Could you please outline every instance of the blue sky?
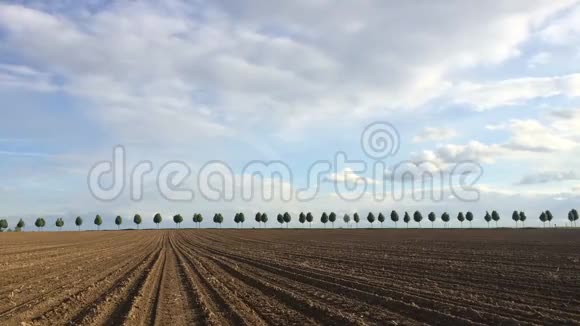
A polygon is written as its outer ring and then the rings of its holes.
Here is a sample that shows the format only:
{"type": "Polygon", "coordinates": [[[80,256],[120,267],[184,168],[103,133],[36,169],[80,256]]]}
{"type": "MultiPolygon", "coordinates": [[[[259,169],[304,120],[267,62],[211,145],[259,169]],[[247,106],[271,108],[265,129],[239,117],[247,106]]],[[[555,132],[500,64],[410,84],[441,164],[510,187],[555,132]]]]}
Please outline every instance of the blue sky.
{"type": "MultiPolygon", "coordinates": [[[[474,210],[479,221],[486,210],[497,209],[508,227],[512,209],[525,210],[531,226],[539,224],[537,217],[541,209],[552,209],[560,226],[566,222],[566,211],[579,205],[580,75],[580,3],[576,1],[448,1],[443,3],[379,1],[294,1],[283,4],[264,1],[24,1],[4,1],[0,6],[0,214],[13,224],[21,216],[31,224],[37,216],[64,217],[69,227],[77,214],[88,220],[100,212],[109,228],[116,214],[128,217],[140,212],[148,227],[157,210],[167,217],[180,212],[190,222],[193,212],[202,212],[208,221],[216,210],[228,216],[242,210],[249,216],[261,209],[273,216],[281,211],[319,213],[332,210],[340,213],[400,210],[447,211],[474,210]],[[153,176],[146,177],[144,200],[132,201],[127,189],[116,200],[104,202],[92,197],[87,184],[88,171],[98,162],[111,159],[114,145],[125,146],[129,167],[143,161],[152,161],[156,172],[167,161],[185,161],[195,173],[210,160],[223,160],[240,179],[245,163],[254,160],[281,160],[292,168],[294,179],[273,183],[282,188],[305,186],[309,165],[316,160],[332,160],[338,150],[372,164],[360,148],[360,135],[368,123],[387,120],[400,132],[400,151],[385,162],[389,168],[401,161],[431,162],[447,175],[454,164],[467,160],[479,163],[485,171],[476,186],[481,196],[478,202],[463,202],[446,194],[444,201],[388,200],[377,202],[364,197],[355,202],[344,202],[333,193],[334,183],[363,178],[370,183],[385,183],[368,172],[353,173],[350,166],[342,166],[324,176],[320,196],[308,202],[254,201],[209,202],[200,196],[189,202],[170,202],[158,193],[153,176]]],[[[183,184],[196,184],[194,172],[183,184]]]]}

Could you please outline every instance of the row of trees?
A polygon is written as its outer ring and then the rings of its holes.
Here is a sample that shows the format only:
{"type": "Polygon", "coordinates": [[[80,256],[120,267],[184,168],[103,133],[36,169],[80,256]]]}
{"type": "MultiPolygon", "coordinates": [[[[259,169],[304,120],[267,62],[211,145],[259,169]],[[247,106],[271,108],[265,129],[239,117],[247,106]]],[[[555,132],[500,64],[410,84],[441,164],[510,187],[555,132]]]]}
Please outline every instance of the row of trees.
{"type": "MultiPolygon", "coordinates": [[[[423,220],[423,215],[418,211],[414,211],[412,219],[408,212],[405,212],[403,218],[403,222],[407,224],[407,228],[411,219],[420,225],[423,220]]],[[[386,219],[384,213],[380,213],[375,217],[374,213],[370,212],[367,216],[367,220],[373,228],[373,223],[377,220],[382,226],[386,219]]],[[[325,211],[321,216],[320,220],[326,228],[326,226],[329,221],[333,227],[337,217],[333,211],[328,215],[325,211]]],[[[462,212],[458,214],[457,219],[462,223],[466,220],[470,222],[473,220],[474,216],[470,211],[464,216],[462,212]]],[[[312,222],[313,218],[311,213],[303,214],[305,213],[300,213],[299,223],[304,223],[305,221],[312,222]]],[[[391,221],[397,226],[400,219],[398,212],[393,210],[390,214],[391,221]]],[[[446,227],[450,220],[450,215],[446,212],[441,215],[441,219],[446,227]]],[[[428,213],[428,219],[432,224],[432,228],[437,218],[434,212],[428,213]]],[[[348,213],[343,216],[343,221],[349,226],[352,219],[348,213]]],[[[357,226],[360,221],[360,217],[358,213],[354,213],[352,220],[357,226]]],[[[498,219],[499,221],[499,215],[497,215],[498,219]]]]}
{"type": "MultiPolygon", "coordinates": [[[[415,211],[412,216],[407,212],[404,213],[402,221],[406,224],[408,229],[410,221],[418,223],[420,228],[423,220],[423,216],[421,212],[415,211]]],[[[333,228],[338,216],[333,212],[328,214],[324,212],[319,219],[326,229],[327,223],[331,223],[333,228]]],[[[522,211],[513,211],[512,218],[517,228],[520,222],[523,227],[527,218],[526,214],[522,211]]],[[[367,216],[367,220],[370,224],[372,228],[376,220],[382,225],[386,220],[385,214],[379,213],[376,217],[374,213],[370,212],[367,216]]],[[[467,221],[471,224],[474,219],[474,214],[469,211],[465,213],[459,212],[456,218],[463,228],[463,222],[467,221]]],[[[497,228],[500,216],[495,210],[490,213],[486,212],[484,219],[488,225],[493,221],[497,228]]],[[[357,227],[360,221],[360,217],[358,213],[354,213],[352,219],[349,214],[345,214],[342,219],[348,228],[353,221],[357,227]]],[[[277,215],[277,220],[281,228],[285,223],[287,228],[293,217],[287,212],[277,215]]],[[[306,213],[300,212],[298,220],[301,224],[308,223],[311,227],[314,217],[311,212],[306,213]]],[[[255,216],[255,220],[259,226],[266,225],[268,221],[268,217],[266,213],[257,212],[255,216]]],[[[540,214],[539,219],[545,226],[546,222],[550,223],[554,216],[548,209],[540,214]]],[[[568,214],[568,219],[572,225],[576,226],[576,222],[580,216],[576,209],[571,209],[568,214]]],[[[245,220],[245,215],[241,212],[234,215],[234,222],[242,227],[245,220]]],[[[444,227],[448,227],[451,220],[450,216],[447,212],[443,212],[440,217],[444,227]]],[[[199,213],[193,214],[193,221],[199,229],[204,217],[199,213]]],[[[223,215],[217,212],[212,219],[214,223],[221,226],[224,220],[223,215]]],[[[394,210],[390,214],[390,220],[397,226],[400,219],[398,212],[394,210]]],[[[180,214],[173,215],[173,221],[178,229],[184,220],[180,214]]],[[[44,218],[37,218],[35,224],[39,231],[43,229],[46,225],[44,218]]],[[[93,222],[99,231],[103,221],[101,215],[96,215],[93,222]]],[[[434,212],[430,212],[427,216],[433,228],[437,220],[437,216],[434,212]]],[[[157,227],[162,223],[163,219],[160,213],[154,214],[153,221],[157,227]]],[[[138,230],[143,220],[139,214],[135,214],[133,220],[138,230]]],[[[8,228],[8,223],[6,219],[0,219],[0,232],[8,228]]],[[[60,231],[65,224],[63,218],[57,218],[55,224],[60,231]]],[[[83,221],[82,217],[78,216],[75,220],[75,224],[80,232],[83,221]]],[[[119,230],[123,223],[123,219],[120,215],[115,218],[115,223],[119,230]]],[[[18,230],[25,228],[25,223],[21,218],[16,226],[18,230]]]]}

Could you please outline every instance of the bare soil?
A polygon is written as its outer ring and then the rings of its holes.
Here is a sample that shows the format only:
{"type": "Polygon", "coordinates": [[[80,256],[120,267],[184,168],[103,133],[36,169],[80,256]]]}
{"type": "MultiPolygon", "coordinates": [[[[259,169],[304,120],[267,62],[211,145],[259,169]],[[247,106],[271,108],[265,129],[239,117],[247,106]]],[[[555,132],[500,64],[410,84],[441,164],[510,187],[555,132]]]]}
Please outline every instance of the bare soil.
{"type": "Polygon", "coordinates": [[[0,233],[0,325],[190,325],[199,324],[222,325],[558,325],[580,325],[580,230],[549,230],[533,229],[511,230],[288,230],[157,230],[105,232],[0,233]]]}

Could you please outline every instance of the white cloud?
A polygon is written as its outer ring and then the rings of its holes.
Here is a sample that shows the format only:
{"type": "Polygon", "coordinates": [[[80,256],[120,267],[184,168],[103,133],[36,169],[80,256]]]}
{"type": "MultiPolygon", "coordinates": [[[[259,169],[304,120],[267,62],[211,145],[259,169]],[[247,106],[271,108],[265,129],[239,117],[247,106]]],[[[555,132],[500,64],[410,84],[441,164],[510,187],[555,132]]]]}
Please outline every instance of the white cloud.
{"type": "Polygon", "coordinates": [[[580,175],[573,171],[544,171],[536,173],[525,175],[517,184],[521,185],[540,184],[552,182],[556,182],[576,180],[580,180],[580,175]]]}
{"type": "Polygon", "coordinates": [[[0,156],[4,156],[21,157],[41,157],[39,158],[46,157],[50,157],[50,155],[45,153],[33,152],[28,152],[10,151],[0,150],[0,156]]]}
{"type": "Polygon", "coordinates": [[[347,167],[342,170],[336,173],[332,173],[324,177],[324,181],[331,182],[335,183],[354,184],[361,182],[366,182],[366,184],[375,184],[377,181],[373,179],[362,176],[356,173],[352,168],[347,167]]]}
{"type": "Polygon", "coordinates": [[[573,2],[512,1],[507,5],[500,0],[477,3],[408,3],[373,1],[363,4],[335,4],[330,12],[326,4],[301,1],[277,5],[254,1],[239,3],[220,2],[200,4],[180,1],[156,2],[152,1],[120,2],[92,10],[52,10],[48,4],[34,8],[15,5],[0,4],[0,28],[3,32],[2,50],[44,69],[44,73],[57,77],[60,89],[92,102],[91,112],[124,137],[149,138],[153,129],[182,131],[155,134],[156,140],[166,136],[173,142],[205,134],[234,135],[241,124],[247,131],[258,127],[277,132],[306,128],[322,122],[365,118],[392,109],[419,106],[443,93],[450,86],[447,75],[478,64],[496,64],[519,54],[519,47],[539,24],[573,2]],[[200,113],[200,108],[211,111],[210,115],[200,113]]]}
{"type": "Polygon", "coordinates": [[[552,124],[551,126],[536,120],[528,119],[530,120],[512,120],[507,127],[513,135],[510,141],[504,145],[507,148],[517,150],[537,152],[560,152],[570,150],[574,148],[578,145],[576,141],[570,139],[564,134],[557,132],[552,124]]]}
{"type": "Polygon", "coordinates": [[[426,127],[417,135],[413,138],[413,142],[431,142],[447,140],[452,138],[456,136],[457,133],[454,129],[446,128],[426,127]]]}
{"type": "Polygon", "coordinates": [[[448,166],[450,164],[466,161],[472,161],[480,163],[493,163],[499,157],[506,154],[506,149],[502,146],[498,144],[485,144],[478,141],[471,141],[464,145],[450,144],[443,145],[438,147],[434,150],[425,150],[413,156],[413,161],[426,161],[433,162],[439,166],[444,167],[448,166]]]}
{"type": "Polygon", "coordinates": [[[548,64],[551,60],[552,58],[552,54],[548,52],[539,52],[531,57],[528,61],[528,67],[533,69],[534,68],[548,64]]]}
{"type": "Polygon", "coordinates": [[[0,88],[21,88],[30,89],[41,92],[49,92],[58,90],[59,87],[53,84],[50,75],[46,73],[42,73],[36,70],[26,66],[21,65],[1,64],[0,62],[0,88]]]}
{"type": "Polygon", "coordinates": [[[551,118],[542,121],[533,119],[526,120],[514,119],[507,122],[494,125],[487,125],[486,129],[493,131],[502,130],[507,131],[509,135],[506,141],[499,143],[483,143],[479,141],[471,141],[466,144],[448,144],[439,146],[433,150],[425,150],[412,156],[412,161],[425,161],[432,162],[442,167],[462,161],[472,161],[480,163],[495,163],[498,158],[517,160],[539,158],[539,156],[548,153],[558,153],[558,155],[570,154],[580,145],[580,113],[573,113],[566,111],[556,111],[557,115],[551,114],[551,118]]]}
{"type": "Polygon", "coordinates": [[[459,84],[453,91],[457,94],[453,95],[455,103],[468,104],[478,111],[482,111],[500,107],[517,105],[533,99],[542,98],[546,98],[561,95],[571,97],[576,97],[580,96],[580,74],[569,74],[569,75],[550,77],[533,77],[510,79],[482,84],[468,83],[459,84]]]}
{"type": "Polygon", "coordinates": [[[565,14],[551,23],[540,32],[541,37],[546,41],[558,44],[568,44],[578,39],[580,35],[580,6],[577,6],[575,9],[567,11],[565,14]]]}

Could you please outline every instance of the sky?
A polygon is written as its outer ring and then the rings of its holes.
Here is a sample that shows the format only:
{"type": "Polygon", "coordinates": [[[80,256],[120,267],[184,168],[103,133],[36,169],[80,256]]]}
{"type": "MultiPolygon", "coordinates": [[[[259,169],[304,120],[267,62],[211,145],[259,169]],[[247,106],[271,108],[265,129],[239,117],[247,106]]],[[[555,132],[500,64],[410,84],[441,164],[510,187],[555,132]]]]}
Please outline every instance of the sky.
{"type": "Polygon", "coordinates": [[[291,226],[298,227],[297,213],[312,211],[317,220],[323,211],[350,215],[396,211],[451,212],[453,228],[461,226],[455,217],[459,211],[475,212],[474,226],[484,226],[483,214],[494,209],[500,213],[502,226],[513,227],[512,210],[525,211],[528,226],[539,226],[539,212],[550,208],[556,225],[565,226],[568,210],[580,206],[580,98],[580,1],[491,0],[487,1],[340,1],[318,0],[278,2],[264,1],[123,1],[1,1],[0,7],[0,215],[13,225],[22,217],[31,229],[36,217],[48,219],[48,230],[54,230],[54,219],[64,217],[66,229],[72,229],[75,216],[83,216],[87,230],[96,214],[103,216],[105,228],[112,228],[115,215],[124,216],[127,228],[135,212],[143,215],[144,227],[153,227],[152,216],[159,211],[165,218],[163,226],[172,227],[171,216],[180,213],[189,227],[193,213],[201,212],[208,227],[214,213],[222,212],[229,227],[236,212],[244,212],[250,226],[256,211],[267,212],[274,227],[276,214],[287,211],[294,216],[291,226]],[[122,178],[124,187],[111,199],[97,198],[91,184],[91,170],[101,162],[112,162],[116,145],[126,153],[122,176],[103,175],[101,183],[115,185],[122,178]],[[453,168],[466,162],[478,167],[480,174],[469,182],[478,198],[466,201],[455,193],[451,181],[463,176],[453,168]],[[212,161],[228,167],[230,178],[207,177],[207,187],[230,189],[223,198],[208,198],[200,188],[200,172],[212,161]],[[246,167],[250,162],[279,162],[291,171],[290,179],[266,175],[259,186],[247,181],[255,178],[246,167]],[[364,146],[364,131],[376,126],[386,126],[391,145],[379,142],[374,145],[391,147],[387,157],[373,157],[364,146]],[[410,164],[429,163],[413,171],[436,173],[444,182],[433,185],[397,179],[397,168],[401,162],[410,164]],[[276,196],[289,189],[311,189],[315,183],[316,195],[306,200],[276,196]],[[308,178],[316,161],[332,165],[313,182],[308,178]],[[138,180],[130,177],[135,167],[148,161],[152,170],[138,180]],[[182,175],[166,171],[170,163],[189,167],[182,175]],[[442,198],[414,198],[415,192],[441,192],[442,198]],[[384,199],[376,200],[371,186],[387,188],[384,199]],[[243,198],[248,189],[274,198],[243,198]],[[192,197],[175,199],[166,192],[181,192],[192,197]],[[339,152],[349,157],[344,163],[335,161],[339,152]],[[143,189],[139,199],[131,195],[135,188],[143,189]],[[340,186],[367,184],[363,190],[340,186]],[[395,199],[396,187],[404,196],[395,199]],[[370,171],[378,163],[380,174],[370,171]],[[356,193],[349,200],[342,195],[356,193]]]}

